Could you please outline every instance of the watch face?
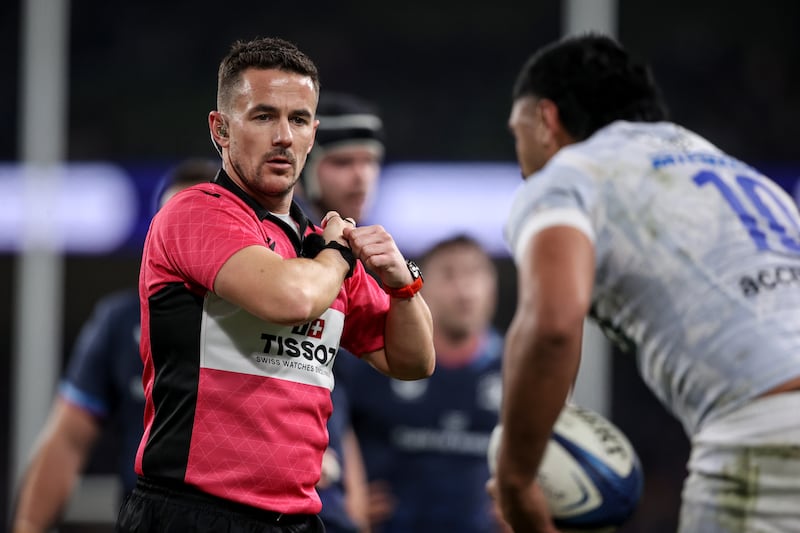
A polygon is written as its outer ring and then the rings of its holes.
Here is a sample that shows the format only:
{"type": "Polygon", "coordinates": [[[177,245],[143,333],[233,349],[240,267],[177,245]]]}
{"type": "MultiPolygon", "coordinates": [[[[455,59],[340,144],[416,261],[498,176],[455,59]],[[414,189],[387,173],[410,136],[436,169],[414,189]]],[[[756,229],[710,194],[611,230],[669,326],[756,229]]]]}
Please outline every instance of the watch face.
{"type": "Polygon", "coordinates": [[[421,277],[421,270],[418,266],[417,264],[410,260],[408,260],[407,263],[408,268],[411,274],[412,274],[412,278],[416,280],[417,279],[421,277]]]}

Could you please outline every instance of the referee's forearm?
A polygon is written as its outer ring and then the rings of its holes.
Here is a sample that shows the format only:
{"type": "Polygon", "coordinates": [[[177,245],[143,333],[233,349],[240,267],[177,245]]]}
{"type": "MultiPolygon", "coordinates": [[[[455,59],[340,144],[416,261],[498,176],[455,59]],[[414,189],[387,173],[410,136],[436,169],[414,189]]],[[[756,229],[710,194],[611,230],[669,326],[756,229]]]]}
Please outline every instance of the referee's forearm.
{"type": "Polygon", "coordinates": [[[429,377],[433,373],[435,366],[435,353],[433,347],[433,325],[430,311],[421,294],[417,293],[409,299],[392,298],[386,322],[385,345],[386,360],[392,376],[397,379],[412,380],[429,377]]]}

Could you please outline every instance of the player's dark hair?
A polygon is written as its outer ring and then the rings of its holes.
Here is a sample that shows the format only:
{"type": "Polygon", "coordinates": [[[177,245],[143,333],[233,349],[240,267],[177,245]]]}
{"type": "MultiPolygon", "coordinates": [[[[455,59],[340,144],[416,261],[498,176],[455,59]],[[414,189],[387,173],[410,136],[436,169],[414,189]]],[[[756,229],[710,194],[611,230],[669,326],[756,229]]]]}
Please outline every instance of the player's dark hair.
{"type": "Polygon", "coordinates": [[[272,37],[258,38],[248,41],[239,40],[233,43],[229,52],[219,65],[218,76],[217,107],[221,109],[229,102],[232,90],[239,81],[242,72],[249,68],[266,69],[275,69],[310,77],[314,84],[317,93],[319,93],[319,75],[318,70],[314,62],[294,44],[281,38],[272,37]]]}
{"type": "Polygon", "coordinates": [[[315,139],[315,147],[329,148],[341,143],[365,141],[372,141],[383,144],[385,135],[381,118],[374,103],[353,94],[326,91],[321,94],[316,112],[316,118],[320,120],[315,139]]]}
{"type": "Polygon", "coordinates": [[[213,160],[201,158],[191,158],[180,162],[165,176],[165,188],[177,185],[184,186],[189,186],[200,183],[212,181],[216,175],[220,167],[219,162],[213,160]]]}
{"type": "Polygon", "coordinates": [[[321,92],[315,116],[319,121],[314,144],[301,174],[301,179],[305,196],[311,201],[324,203],[318,175],[318,168],[321,161],[331,149],[348,145],[371,146],[382,158],[385,149],[384,142],[385,138],[383,124],[376,107],[372,102],[352,94],[332,92],[321,92]]]}
{"type": "Polygon", "coordinates": [[[464,247],[474,249],[485,255],[490,259],[489,255],[479,241],[467,234],[457,234],[448,238],[439,241],[432,245],[419,256],[418,261],[424,272],[425,265],[433,258],[441,253],[451,249],[464,247]]]}
{"type": "Polygon", "coordinates": [[[623,120],[643,122],[655,122],[667,119],[667,111],[659,90],[648,67],[634,62],[628,53],[618,42],[607,36],[589,33],[584,35],[568,37],[540,49],[529,58],[519,74],[513,89],[513,99],[530,96],[552,100],[558,108],[560,120],[567,132],[577,140],[584,140],[602,127],[616,120],[623,120]]]}
{"type": "Polygon", "coordinates": [[[162,203],[164,196],[168,189],[176,185],[185,188],[196,184],[213,181],[220,167],[219,162],[213,160],[202,158],[189,158],[180,162],[163,175],[157,184],[153,195],[151,208],[153,213],[158,211],[162,203]]]}

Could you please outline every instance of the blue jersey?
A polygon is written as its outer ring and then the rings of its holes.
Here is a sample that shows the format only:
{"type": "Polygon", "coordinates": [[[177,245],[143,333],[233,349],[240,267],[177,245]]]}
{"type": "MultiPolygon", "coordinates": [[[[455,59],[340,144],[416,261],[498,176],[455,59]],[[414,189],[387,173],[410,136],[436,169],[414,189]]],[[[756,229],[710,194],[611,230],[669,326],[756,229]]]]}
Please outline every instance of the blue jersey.
{"type": "Polygon", "coordinates": [[[138,293],[134,290],[113,293],[100,300],[96,305],[91,317],[82,328],[70,358],[65,376],[60,385],[59,394],[67,401],[89,412],[104,423],[114,417],[121,421],[121,448],[119,456],[119,471],[125,495],[132,489],[137,479],[133,467],[136,453],[143,430],[144,395],[142,389],[142,361],[139,353],[140,313],[138,293]]]}
{"type": "Polygon", "coordinates": [[[489,477],[486,455],[490,434],[497,422],[501,395],[501,369],[502,339],[496,332],[491,332],[470,364],[454,368],[439,364],[431,378],[415,381],[400,381],[385,377],[365,362],[350,358],[336,359],[340,368],[336,387],[346,387],[348,395],[353,425],[358,437],[370,481],[382,480],[388,483],[397,502],[396,510],[390,520],[374,529],[374,533],[418,533],[452,531],[463,533],[491,532],[496,530],[485,485],[489,477]]]}
{"type": "MultiPolygon", "coordinates": [[[[323,489],[317,489],[323,505],[319,515],[324,524],[328,533],[356,533],[357,529],[346,511],[343,479],[339,479],[323,489]]],[[[329,447],[335,452],[343,471],[346,459],[343,448],[343,436],[351,425],[349,410],[348,398],[344,387],[335,385],[331,395],[333,410],[327,424],[329,436],[329,447]]],[[[334,366],[334,375],[336,380],[340,379],[337,369],[343,359],[355,359],[355,356],[340,347],[334,366]]]]}

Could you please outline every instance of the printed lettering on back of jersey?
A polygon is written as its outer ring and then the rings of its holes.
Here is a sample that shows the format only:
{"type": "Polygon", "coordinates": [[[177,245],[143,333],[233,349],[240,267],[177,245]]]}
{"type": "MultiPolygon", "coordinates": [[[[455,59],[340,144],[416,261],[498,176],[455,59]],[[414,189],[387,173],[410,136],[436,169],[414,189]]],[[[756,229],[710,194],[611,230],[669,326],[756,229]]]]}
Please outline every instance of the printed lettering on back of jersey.
{"type": "Polygon", "coordinates": [[[206,298],[203,321],[203,341],[201,347],[201,367],[268,377],[333,389],[332,367],[338,350],[344,323],[344,315],[340,311],[329,309],[320,317],[306,324],[291,326],[267,323],[212,294],[206,298]]]}

